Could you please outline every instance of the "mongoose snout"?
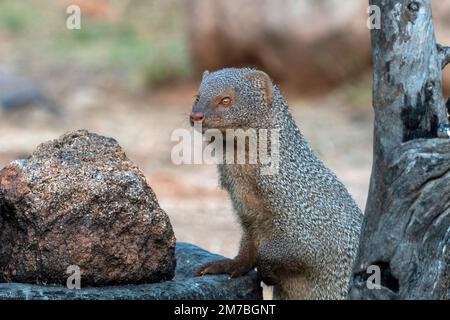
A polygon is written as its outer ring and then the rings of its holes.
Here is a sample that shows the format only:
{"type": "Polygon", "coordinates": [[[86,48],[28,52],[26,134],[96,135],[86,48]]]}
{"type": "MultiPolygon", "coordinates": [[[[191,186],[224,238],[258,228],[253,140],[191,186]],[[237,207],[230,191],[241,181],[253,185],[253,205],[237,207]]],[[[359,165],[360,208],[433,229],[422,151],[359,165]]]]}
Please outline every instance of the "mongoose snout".
{"type": "Polygon", "coordinates": [[[200,112],[193,112],[192,114],[191,112],[190,118],[191,126],[195,125],[194,124],[194,122],[203,122],[205,118],[205,117],[204,113],[200,112]]]}

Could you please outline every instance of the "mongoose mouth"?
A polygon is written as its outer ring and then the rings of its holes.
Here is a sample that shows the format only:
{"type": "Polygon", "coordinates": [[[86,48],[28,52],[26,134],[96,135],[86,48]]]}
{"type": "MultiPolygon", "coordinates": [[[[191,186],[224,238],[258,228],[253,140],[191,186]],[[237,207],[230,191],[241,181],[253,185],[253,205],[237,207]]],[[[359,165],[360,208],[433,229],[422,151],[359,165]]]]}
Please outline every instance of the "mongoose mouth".
{"type": "Polygon", "coordinates": [[[204,119],[206,120],[201,123],[203,129],[203,133],[205,130],[212,129],[225,129],[223,125],[220,122],[212,120],[213,119],[204,119]]]}

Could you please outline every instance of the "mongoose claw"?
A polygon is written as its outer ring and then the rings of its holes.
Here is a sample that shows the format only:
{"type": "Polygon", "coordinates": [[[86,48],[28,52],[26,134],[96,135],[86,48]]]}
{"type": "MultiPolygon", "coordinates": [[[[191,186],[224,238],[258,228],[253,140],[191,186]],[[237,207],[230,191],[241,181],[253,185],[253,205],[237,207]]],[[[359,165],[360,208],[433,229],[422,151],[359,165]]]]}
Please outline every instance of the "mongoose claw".
{"type": "Polygon", "coordinates": [[[244,275],[254,268],[250,267],[252,266],[248,266],[240,261],[237,261],[233,259],[223,259],[209,262],[204,265],[200,268],[194,272],[194,276],[201,276],[209,274],[213,275],[214,274],[229,274],[231,278],[238,277],[244,275]]]}

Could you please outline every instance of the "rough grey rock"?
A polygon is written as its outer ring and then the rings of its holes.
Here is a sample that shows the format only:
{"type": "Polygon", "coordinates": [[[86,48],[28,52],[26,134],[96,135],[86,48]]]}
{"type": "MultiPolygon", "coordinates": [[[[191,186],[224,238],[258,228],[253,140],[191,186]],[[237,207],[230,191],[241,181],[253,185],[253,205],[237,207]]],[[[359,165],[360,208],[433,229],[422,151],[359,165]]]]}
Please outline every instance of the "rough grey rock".
{"type": "Polygon", "coordinates": [[[95,286],[137,283],[149,283],[172,279],[175,269],[175,237],[167,214],[160,208],[155,195],[136,165],[131,162],[114,139],[104,137],[81,130],[64,135],[58,139],[41,144],[28,159],[15,161],[0,171],[0,192],[3,196],[0,205],[0,281],[40,284],[66,284],[68,266],[79,266],[84,283],[95,286]]]}
{"type": "Polygon", "coordinates": [[[111,299],[178,299],[182,300],[195,299],[262,299],[262,290],[255,271],[253,271],[242,277],[231,279],[226,275],[211,275],[200,277],[193,277],[192,272],[208,261],[222,258],[221,256],[210,253],[193,245],[185,243],[177,243],[176,249],[177,263],[176,274],[174,279],[166,282],[150,284],[115,286],[96,288],[84,288],[82,279],[82,289],[70,289],[60,286],[43,286],[13,283],[0,283],[0,299],[37,299],[53,300],[74,299],[78,300],[111,299]]]}

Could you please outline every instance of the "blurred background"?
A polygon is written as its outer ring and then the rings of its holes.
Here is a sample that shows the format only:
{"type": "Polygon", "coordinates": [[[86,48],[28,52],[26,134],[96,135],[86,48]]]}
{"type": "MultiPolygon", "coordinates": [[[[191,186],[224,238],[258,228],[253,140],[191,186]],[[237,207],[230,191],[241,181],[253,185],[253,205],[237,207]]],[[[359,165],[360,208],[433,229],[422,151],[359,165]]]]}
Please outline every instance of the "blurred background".
{"type": "MultiPolygon", "coordinates": [[[[228,66],[255,66],[268,72],[281,88],[301,129],[315,150],[328,166],[332,168],[346,185],[363,210],[370,176],[372,145],[371,71],[369,31],[366,26],[368,1],[354,0],[285,0],[240,0],[222,1],[200,0],[21,0],[0,0],[0,168],[15,159],[26,157],[41,142],[56,138],[65,132],[82,128],[117,139],[128,155],[141,168],[158,197],[160,204],[169,214],[178,240],[190,242],[217,253],[232,257],[237,252],[240,231],[225,192],[218,188],[216,167],[204,165],[173,165],[170,159],[171,143],[170,135],[175,128],[189,127],[188,117],[203,69],[213,70],[228,66]],[[66,29],[67,7],[73,3],[81,8],[81,30],[66,29]]],[[[438,42],[450,44],[450,2],[434,0],[434,20],[438,42]]],[[[446,97],[450,94],[450,76],[448,68],[445,75],[446,97]]]]}

